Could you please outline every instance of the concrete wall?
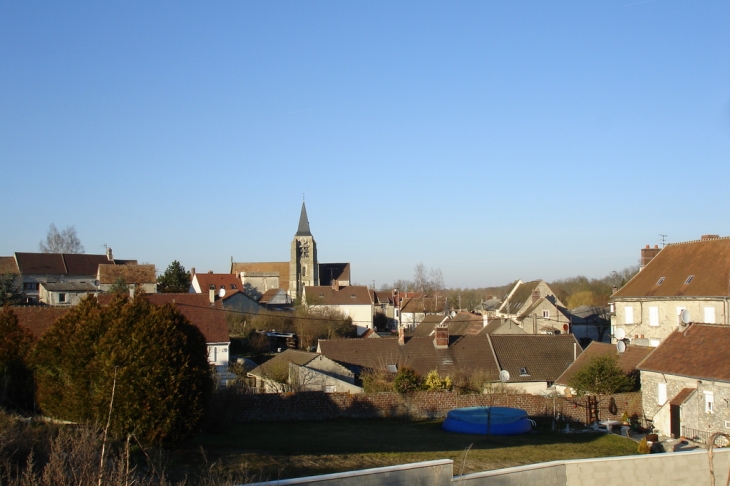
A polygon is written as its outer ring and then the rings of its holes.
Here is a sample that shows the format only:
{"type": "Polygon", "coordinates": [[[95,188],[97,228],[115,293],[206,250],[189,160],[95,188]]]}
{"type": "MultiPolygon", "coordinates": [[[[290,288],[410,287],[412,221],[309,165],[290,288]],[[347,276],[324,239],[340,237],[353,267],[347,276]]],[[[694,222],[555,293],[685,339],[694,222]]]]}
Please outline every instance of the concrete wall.
{"type": "MultiPolygon", "coordinates": [[[[707,450],[696,452],[670,453],[552,462],[472,474],[454,478],[454,484],[469,486],[506,486],[532,484],[555,486],[582,486],[607,484],[618,485],[635,485],[658,484],[665,485],[710,484],[709,460],[707,450]]],[[[724,484],[730,468],[730,449],[715,449],[713,463],[716,484],[724,484]]]]}

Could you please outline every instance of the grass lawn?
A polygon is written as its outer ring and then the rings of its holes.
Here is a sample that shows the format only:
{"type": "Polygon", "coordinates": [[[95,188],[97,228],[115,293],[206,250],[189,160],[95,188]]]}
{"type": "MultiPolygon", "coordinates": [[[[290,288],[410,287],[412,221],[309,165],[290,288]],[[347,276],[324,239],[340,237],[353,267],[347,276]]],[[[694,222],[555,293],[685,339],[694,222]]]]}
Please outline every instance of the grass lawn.
{"type": "Polygon", "coordinates": [[[548,425],[540,424],[532,433],[515,436],[492,436],[449,433],[441,429],[442,420],[404,421],[391,419],[302,422],[234,423],[222,434],[201,434],[192,441],[204,449],[209,461],[217,461],[230,471],[248,468],[249,474],[256,474],[259,479],[281,479],[438,459],[454,459],[454,475],[547,461],[608,456],[632,455],[637,453],[637,443],[614,434],[596,433],[565,434],[553,432],[548,425]]]}

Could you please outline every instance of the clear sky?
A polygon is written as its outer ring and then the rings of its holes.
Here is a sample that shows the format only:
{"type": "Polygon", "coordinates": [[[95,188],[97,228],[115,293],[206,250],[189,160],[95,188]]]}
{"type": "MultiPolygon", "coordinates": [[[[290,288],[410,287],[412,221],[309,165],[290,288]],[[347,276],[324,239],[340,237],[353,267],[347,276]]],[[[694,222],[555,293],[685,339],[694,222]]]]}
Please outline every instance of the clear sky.
{"type": "Polygon", "coordinates": [[[549,280],[582,274],[594,278],[636,263],[643,245],[695,239],[706,233],[730,236],[730,5],[729,1],[387,1],[75,2],[0,2],[0,205],[0,255],[37,250],[50,225],[74,225],[87,253],[102,253],[108,244],[117,256],[155,264],[160,272],[174,259],[199,271],[228,272],[231,261],[287,261],[304,194],[321,262],[351,262],[354,282],[379,285],[412,276],[416,263],[442,270],[447,286],[476,287],[537,278],[549,280]]]}

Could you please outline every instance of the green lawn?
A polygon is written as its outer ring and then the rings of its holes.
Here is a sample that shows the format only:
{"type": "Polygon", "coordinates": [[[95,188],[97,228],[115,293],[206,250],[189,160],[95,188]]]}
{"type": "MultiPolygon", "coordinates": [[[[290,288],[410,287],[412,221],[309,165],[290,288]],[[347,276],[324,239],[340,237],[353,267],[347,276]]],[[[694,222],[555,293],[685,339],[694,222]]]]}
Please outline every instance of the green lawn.
{"type": "Polygon", "coordinates": [[[313,475],[437,459],[453,459],[455,474],[466,473],[555,460],[637,454],[637,443],[613,434],[597,433],[566,434],[553,432],[549,426],[540,426],[532,433],[515,436],[490,436],[449,433],[441,429],[441,420],[405,421],[390,419],[373,420],[345,420],[314,422],[233,423],[223,434],[203,434],[196,437],[193,442],[203,448],[210,462],[216,461],[229,470],[247,469],[262,479],[279,479],[313,475]]]}

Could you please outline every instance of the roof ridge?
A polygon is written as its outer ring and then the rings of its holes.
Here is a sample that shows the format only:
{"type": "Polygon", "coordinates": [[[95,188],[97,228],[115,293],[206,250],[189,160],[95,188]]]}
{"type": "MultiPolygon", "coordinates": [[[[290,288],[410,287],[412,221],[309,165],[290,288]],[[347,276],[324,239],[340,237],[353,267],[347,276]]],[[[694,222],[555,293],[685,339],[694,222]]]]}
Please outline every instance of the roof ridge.
{"type": "Polygon", "coordinates": [[[722,240],[726,240],[730,239],[730,236],[724,236],[726,237],[709,238],[693,240],[684,241],[682,242],[668,243],[664,246],[674,246],[700,242],[709,241],[722,240]]]}

